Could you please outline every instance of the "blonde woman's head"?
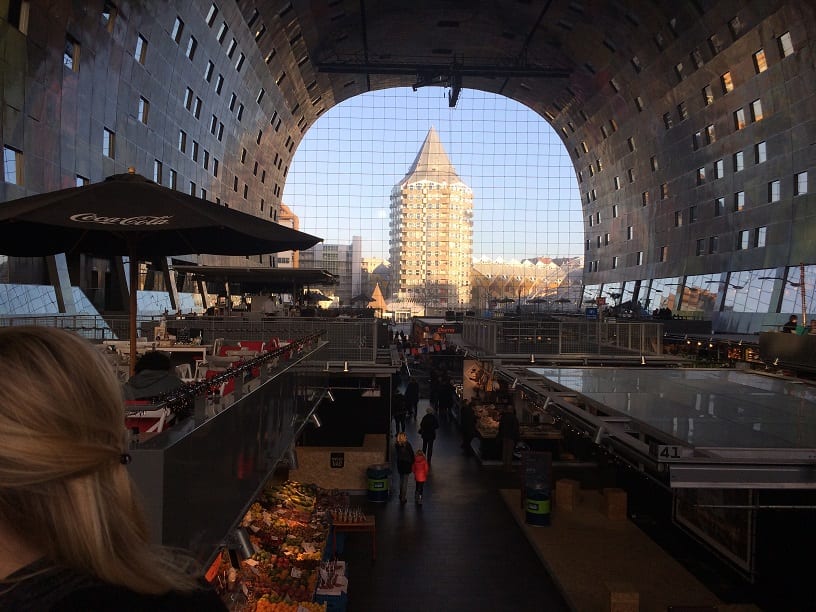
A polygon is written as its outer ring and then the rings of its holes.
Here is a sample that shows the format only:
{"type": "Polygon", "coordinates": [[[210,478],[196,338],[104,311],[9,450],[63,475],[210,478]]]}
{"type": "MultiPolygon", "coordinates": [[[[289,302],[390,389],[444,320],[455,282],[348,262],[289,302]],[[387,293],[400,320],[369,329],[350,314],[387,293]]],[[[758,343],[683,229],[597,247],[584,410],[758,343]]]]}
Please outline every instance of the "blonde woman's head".
{"type": "Polygon", "coordinates": [[[396,443],[399,444],[403,444],[407,443],[408,440],[407,435],[405,432],[399,432],[396,437],[396,443]]]}
{"type": "Polygon", "coordinates": [[[53,328],[37,327],[0,328],[0,507],[0,522],[42,553],[49,561],[95,575],[103,580],[146,593],[162,593],[178,585],[189,588],[192,583],[171,570],[169,579],[156,576],[166,565],[150,548],[146,523],[121,455],[127,451],[122,392],[108,361],[85,340],[72,333],[53,328]]]}

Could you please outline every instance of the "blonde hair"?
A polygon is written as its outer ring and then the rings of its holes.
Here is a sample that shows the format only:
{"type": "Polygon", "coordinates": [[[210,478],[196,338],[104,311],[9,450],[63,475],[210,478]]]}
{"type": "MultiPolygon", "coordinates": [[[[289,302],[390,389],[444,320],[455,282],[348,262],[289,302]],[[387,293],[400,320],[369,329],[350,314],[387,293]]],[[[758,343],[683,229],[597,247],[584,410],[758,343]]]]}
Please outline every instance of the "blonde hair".
{"type": "Polygon", "coordinates": [[[408,440],[407,435],[405,432],[399,432],[396,437],[396,443],[399,444],[403,444],[407,443],[408,440]]]}
{"type": "Polygon", "coordinates": [[[50,562],[92,575],[103,581],[146,594],[160,594],[172,590],[191,590],[197,587],[196,578],[177,565],[183,560],[171,552],[150,545],[145,517],[121,455],[127,451],[122,392],[109,364],[89,343],[75,334],[54,328],[12,327],[0,329],[0,482],[0,521],[26,542],[38,549],[50,562]]]}

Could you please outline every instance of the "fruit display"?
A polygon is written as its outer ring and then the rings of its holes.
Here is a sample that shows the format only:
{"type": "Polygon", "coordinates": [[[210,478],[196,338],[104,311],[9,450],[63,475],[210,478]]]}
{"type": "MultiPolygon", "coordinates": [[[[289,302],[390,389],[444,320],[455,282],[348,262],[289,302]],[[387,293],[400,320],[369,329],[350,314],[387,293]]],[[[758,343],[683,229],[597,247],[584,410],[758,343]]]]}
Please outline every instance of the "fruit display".
{"type": "Polygon", "coordinates": [[[499,410],[493,404],[486,404],[484,405],[474,406],[473,409],[476,421],[476,428],[479,434],[483,438],[492,438],[496,437],[498,433],[500,414],[499,410]]]}
{"type": "Polygon", "coordinates": [[[279,612],[326,611],[326,604],[313,602],[318,585],[319,571],[328,536],[333,513],[348,507],[348,496],[318,488],[317,486],[288,481],[286,483],[267,485],[246,513],[241,522],[255,551],[251,557],[240,561],[239,567],[231,567],[228,551],[222,553],[217,584],[222,592],[224,601],[231,610],[246,612],[279,612]],[[233,597],[236,592],[244,597],[233,597]]]}

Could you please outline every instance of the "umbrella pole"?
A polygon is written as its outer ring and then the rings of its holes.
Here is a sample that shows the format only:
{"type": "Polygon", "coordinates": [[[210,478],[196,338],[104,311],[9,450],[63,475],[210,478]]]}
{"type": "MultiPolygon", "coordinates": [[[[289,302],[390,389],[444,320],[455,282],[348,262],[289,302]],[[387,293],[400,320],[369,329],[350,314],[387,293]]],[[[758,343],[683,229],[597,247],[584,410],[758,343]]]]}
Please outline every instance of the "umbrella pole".
{"type": "Polygon", "coordinates": [[[130,353],[130,375],[133,376],[135,372],[135,366],[137,355],[137,296],[138,274],[138,263],[135,256],[135,249],[131,247],[129,257],[129,283],[130,287],[129,300],[129,331],[130,353]]]}

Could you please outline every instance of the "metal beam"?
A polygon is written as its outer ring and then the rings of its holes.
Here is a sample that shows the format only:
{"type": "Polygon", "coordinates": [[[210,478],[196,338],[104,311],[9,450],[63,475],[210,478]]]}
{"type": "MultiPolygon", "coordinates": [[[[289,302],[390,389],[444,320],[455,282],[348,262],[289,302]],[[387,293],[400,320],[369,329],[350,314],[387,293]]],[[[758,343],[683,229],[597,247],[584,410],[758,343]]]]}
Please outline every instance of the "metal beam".
{"type": "Polygon", "coordinates": [[[418,64],[395,63],[345,62],[319,62],[315,65],[318,72],[340,74],[399,75],[415,76],[420,75],[430,75],[434,78],[441,77],[449,77],[455,74],[461,77],[479,77],[492,78],[511,77],[526,78],[567,78],[570,74],[569,70],[560,68],[544,67],[484,65],[418,64]]]}

